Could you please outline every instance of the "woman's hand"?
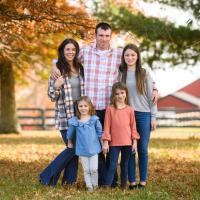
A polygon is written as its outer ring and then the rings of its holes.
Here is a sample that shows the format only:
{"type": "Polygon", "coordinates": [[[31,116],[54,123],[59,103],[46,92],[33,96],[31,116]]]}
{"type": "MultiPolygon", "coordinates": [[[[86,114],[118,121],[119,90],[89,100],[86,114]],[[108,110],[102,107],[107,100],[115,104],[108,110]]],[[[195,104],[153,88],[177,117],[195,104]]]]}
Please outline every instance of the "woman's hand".
{"type": "Polygon", "coordinates": [[[105,154],[109,152],[109,148],[108,141],[103,141],[103,153],[105,154]]]}
{"type": "Polygon", "coordinates": [[[58,78],[57,79],[55,82],[54,87],[56,88],[60,88],[64,83],[63,77],[61,76],[58,78]]]}
{"type": "Polygon", "coordinates": [[[73,144],[71,140],[68,140],[67,148],[68,147],[69,148],[73,148],[73,144]]]}
{"type": "Polygon", "coordinates": [[[156,129],[157,125],[157,121],[155,120],[154,119],[151,123],[151,130],[154,131],[156,129]]]}

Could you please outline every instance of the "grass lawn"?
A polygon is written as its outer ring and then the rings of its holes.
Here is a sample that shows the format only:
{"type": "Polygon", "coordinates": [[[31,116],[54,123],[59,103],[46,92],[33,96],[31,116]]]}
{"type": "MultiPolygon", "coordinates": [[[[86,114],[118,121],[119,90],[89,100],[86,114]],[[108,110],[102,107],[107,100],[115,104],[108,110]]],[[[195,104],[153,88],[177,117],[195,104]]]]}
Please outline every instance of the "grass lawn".
{"type": "Polygon", "coordinates": [[[100,189],[90,194],[85,189],[81,166],[79,169],[79,177],[76,185],[68,187],[62,187],[60,181],[55,188],[40,185],[37,179],[39,172],[60,152],[64,149],[64,145],[61,139],[59,132],[53,131],[26,131],[19,135],[0,135],[0,200],[10,200],[33,199],[37,200],[62,199],[115,199],[160,200],[200,200],[200,129],[182,128],[168,128],[164,129],[159,129],[152,134],[149,151],[149,176],[148,187],[144,190],[139,190],[131,191],[127,189],[124,193],[119,188],[110,190],[100,189]]]}

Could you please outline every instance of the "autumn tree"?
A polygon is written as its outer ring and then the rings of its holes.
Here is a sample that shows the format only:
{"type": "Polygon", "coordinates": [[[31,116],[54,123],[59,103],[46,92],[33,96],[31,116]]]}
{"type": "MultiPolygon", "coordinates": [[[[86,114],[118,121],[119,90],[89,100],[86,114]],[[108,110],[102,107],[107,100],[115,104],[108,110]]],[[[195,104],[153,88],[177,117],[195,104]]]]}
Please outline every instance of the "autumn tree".
{"type": "MultiPolygon", "coordinates": [[[[39,63],[43,66],[45,66],[41,57],[48,61],[49,59],[51,44],[54,41],[49,42],[48,38],[56,36],[54,34],[63,33],[71,37],[81,37],[93,28],[94,22],[82,8],[72,7],[63,0],[50,0],[46,1],[40,0],[18,0],[14,1],[10,0],[5,0],[0,2],[0,39],[1,37],[0,46],[0,133],[18,133],[15,100],[15,77],[20,74],[23,76],[26,68],[30,68],[30,66],[36,67],[35,63],[39,63]]],[[[37,71],[37,68],[32,69],[37,71]]]]}

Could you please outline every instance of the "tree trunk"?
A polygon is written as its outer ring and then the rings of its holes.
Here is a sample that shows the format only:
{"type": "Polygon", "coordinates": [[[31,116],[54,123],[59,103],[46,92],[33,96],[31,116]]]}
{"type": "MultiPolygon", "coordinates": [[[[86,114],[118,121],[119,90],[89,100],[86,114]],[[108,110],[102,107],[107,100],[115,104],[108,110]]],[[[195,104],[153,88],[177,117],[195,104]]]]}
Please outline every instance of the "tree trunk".
{"type": "Polygon", "coordinates": [[[13,64],[9,61],[4,59],[0,61],[0,134],[5,133],[18,133],[17,124],[16,110],[15,97],[15,84],[14,73],[12,65],[13,64]]]}

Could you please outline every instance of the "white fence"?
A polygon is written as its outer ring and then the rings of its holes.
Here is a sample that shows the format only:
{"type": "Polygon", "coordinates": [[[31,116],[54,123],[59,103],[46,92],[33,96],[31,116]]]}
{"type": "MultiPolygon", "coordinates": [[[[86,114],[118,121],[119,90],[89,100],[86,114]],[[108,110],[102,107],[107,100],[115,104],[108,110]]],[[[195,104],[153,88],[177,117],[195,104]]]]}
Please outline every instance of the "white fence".
{"type": "MultiPolygon", "coordinates": [[[[193,110],[179,109],[180,110],[174,109],[159,109],[157,116],[157,119],[158,127],[200,127],[200,109],[193,110]]],[[[19,122],[23,130],[24,129],[42,129],[44,130],[54,128],[54,109],[29,108],[19,108],[17,109],[19,122]]]]}

